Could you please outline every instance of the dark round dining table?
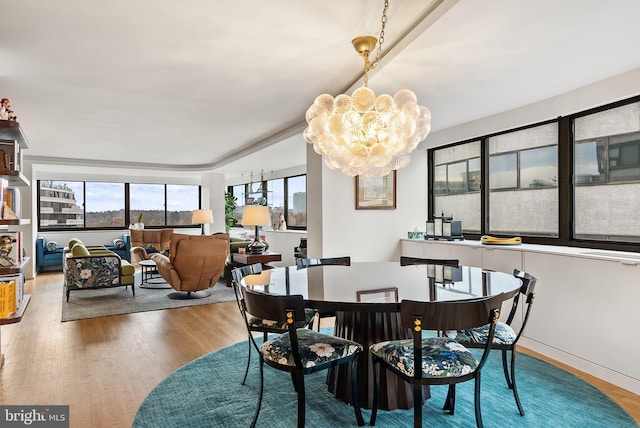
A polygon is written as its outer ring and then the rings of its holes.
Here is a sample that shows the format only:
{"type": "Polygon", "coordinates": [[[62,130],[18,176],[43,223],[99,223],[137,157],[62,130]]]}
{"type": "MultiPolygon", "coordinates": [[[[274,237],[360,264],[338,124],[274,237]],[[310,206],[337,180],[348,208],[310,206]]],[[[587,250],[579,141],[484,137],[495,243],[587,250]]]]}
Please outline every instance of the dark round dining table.
{"type": "MultiPolygon", "coordinates": [[[[358,383],[360,402],[363,408],[371,408],[373,395],[373,379],[371,359],[367,348],[374,343],[411,337],[409,331],[400,327],[399,317],[400,303],[403,299],[426,301],[462,300],[507,293],[507,298],[513,297],[522,285],[521,280],[510,273],[498,272],[470,266],[451,267],[436,265],[423,265],[401,266],[399,262],[355,262],[348,266],[334,266],[328,265],[299,269],[294,266],[264,270],[259,274],[247,276],[243,280],[243,285],[274,294],[303,296],[307,307],[314,308],[323,313],[335,314],[334,335],[361,343],[365,350],[358,359],[358,383]]],[[[379,409],[387,410],[412,408],[413,398],[409,385],[390,373],[380,379],[379,409]]],[[[343,365],[329,370],[327,381],[329,391],[338,399],[351,403],[350,365],[343,365]]],[[[428,388],[424,389],[423,398],[429,398],[428,388]]],[[[509,311],[505,306],[504,315],[509,311]]]]}

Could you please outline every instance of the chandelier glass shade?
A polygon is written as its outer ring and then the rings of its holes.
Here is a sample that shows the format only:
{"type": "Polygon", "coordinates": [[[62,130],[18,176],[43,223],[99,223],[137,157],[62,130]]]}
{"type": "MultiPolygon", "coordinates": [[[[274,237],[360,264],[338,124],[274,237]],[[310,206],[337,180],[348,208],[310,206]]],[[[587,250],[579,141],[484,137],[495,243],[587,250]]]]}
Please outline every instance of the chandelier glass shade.
{"type": "Polygon", "coordinates": [[[402,89],[393,96],[386,94],[376,96],[372,90],[365,86],[355,90],[351,96],[344,94],[334,97],[328,94],[319,95],[306,112],[306,120],[308,125],[303,134],[305,140],[313,146],[315,152],[323,156],[325,163],[329,168],[338,170],[350,176],[383,176],[408,165],[411,153],[430,131],[431,114],[428,108],[418,105],[416,96],[411,90],[402,89]]]}

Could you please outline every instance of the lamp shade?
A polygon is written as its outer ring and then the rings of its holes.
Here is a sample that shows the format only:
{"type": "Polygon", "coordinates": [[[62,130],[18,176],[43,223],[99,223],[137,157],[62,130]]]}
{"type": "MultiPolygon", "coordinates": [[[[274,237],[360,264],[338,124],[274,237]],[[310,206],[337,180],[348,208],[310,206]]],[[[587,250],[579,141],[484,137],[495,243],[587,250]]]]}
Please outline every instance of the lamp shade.
{"type": "Polygon", "coordinates": [[[271,224],[271,221],[269,209],[267,206],[255,205],[249,206],[244,206],[243,210],[242,223],[243,226],[266,226],[271,224]]]}
{"type": "Polygon", "coordinates": [[[193,210],[192,221],[193,224],[209,224],[213,223],[213,219],[212,210],[208,209],[193,210]]]}

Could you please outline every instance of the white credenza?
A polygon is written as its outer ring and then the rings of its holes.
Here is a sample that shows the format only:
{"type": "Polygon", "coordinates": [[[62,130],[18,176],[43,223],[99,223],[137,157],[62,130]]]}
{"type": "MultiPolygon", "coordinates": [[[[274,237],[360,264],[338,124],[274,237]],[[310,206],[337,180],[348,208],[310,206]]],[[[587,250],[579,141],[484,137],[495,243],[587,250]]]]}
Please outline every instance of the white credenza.
{"type": "Polygon", "coordinates": [[[524,346],[610,382],[640,395],[640,367],[630,355],[640,355],[640,341],[635,339],[640,319],[640,254],[577,248],[534,245],[509,246],[505,247],[485,246],[476,241],[432,241],[401,239],[402,255],[417,257],[458,259],[462,265],[479,266],[488,269],[510,272],[515,268],[524,270],[537,277],[536,297],[527,328],[520,342],[524,346]],[[625,352],[618,352],[622,347],[625,352]]]}

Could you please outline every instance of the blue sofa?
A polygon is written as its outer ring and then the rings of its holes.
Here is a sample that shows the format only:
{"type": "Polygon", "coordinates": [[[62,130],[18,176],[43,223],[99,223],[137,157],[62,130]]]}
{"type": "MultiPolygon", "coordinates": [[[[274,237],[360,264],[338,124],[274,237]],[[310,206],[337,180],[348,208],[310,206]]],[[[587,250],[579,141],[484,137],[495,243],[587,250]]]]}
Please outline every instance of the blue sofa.
{"type": "MultiPolygon", "coordinates": [[[[47,243],[44,237],[38,237],[36,240],[36,267],[38,272],[42,272],[47,267],[51,267],[62,271],[63,261],[63,251],[66,243],[58,245],[55,249],[51,248],[47,248],[47,243]]],[[[131,250],[130,236],[126,234],[121,237],[122,238],[115,239],[113,243],[109,245],[105,245],[106,249],[114,252],[120,256],[124,260],[130,261],[130,248],[131,250]],[[118,239],[122,240],[124,245],[117,245],[118,239]]]]}

